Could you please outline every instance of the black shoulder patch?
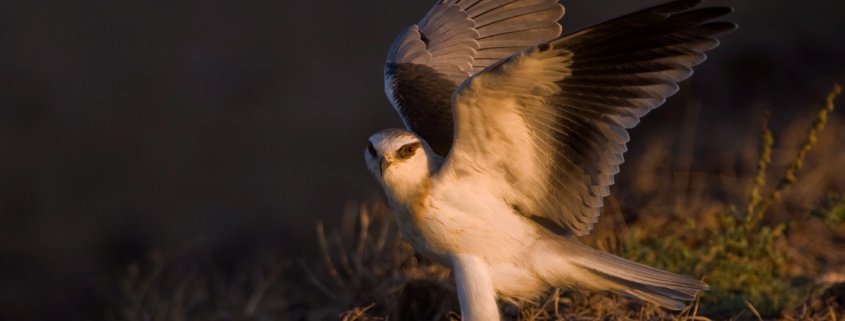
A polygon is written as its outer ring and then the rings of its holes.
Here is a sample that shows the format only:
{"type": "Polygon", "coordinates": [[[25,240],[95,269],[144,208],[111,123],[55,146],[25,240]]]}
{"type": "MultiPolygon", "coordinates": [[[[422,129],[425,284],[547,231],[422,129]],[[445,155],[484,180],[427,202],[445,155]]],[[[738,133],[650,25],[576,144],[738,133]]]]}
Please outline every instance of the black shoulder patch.
{"type": "Polygon", "coordinates": [[[538,50],[541,52],[547,51],[552,48],[552,47],[550,43],[544,43],[537,46],[538,50]]]}
{"type": "Polygon", "coordinates": [[[386,67],[386,73],[394,77],[393,94],[397,109],[409,129],[424,139],[438,155],[446,156],[451,148],[454,128],[451,100],[457,85],[429,66],[410,63],[389,63],[386,67]]]}

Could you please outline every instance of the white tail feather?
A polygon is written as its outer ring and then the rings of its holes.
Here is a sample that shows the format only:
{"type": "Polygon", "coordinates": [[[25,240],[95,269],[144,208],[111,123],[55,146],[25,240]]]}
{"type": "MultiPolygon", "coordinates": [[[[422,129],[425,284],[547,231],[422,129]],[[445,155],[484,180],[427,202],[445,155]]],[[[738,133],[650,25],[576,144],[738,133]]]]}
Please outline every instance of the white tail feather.
{"type": "Polygon", "coordinates": [[[545,271],[541,273],[552,286],[583,288],[593,290],[605,290],[636,297],[672,310],[682,310],[685,306],[684,301],[693,301],[700,291],[710,289],[706,284],[694,278],[665,271],[638,263],[604,252],[599,251],[582,244],[576,240],[556,236],[544,245],[553,248],[552,253],[556,253],[557,258],[553,260],[556,264],[552,266],[547,266],[545,271]]]}

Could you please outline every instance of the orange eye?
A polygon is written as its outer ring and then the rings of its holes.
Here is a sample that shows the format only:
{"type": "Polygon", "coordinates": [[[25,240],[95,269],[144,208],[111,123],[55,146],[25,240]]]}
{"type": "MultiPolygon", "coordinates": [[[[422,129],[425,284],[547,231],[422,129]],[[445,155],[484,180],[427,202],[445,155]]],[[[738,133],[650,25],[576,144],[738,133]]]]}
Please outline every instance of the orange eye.
{"type": "Polygon", "coordinates": [[[409,158],[414,155],[416,151],[419,147],[419,143],[414,143],[406,145],[399,149],[398,153],[401,158],[405,159],[409,158]]]}

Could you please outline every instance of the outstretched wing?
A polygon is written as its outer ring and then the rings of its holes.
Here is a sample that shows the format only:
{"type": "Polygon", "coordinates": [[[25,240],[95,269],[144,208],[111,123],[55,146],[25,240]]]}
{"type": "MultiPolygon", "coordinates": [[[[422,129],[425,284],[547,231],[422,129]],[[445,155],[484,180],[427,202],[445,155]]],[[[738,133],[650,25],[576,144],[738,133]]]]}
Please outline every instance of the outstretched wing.
{"type": "Polygon", "coordinates": [[[408,28],[399,35],[389,52],[385,70],[385,90],[388,97],[408,128],[425,139],[438,154],[445,156],[451,146],[453,129],[451,99],[457,85],[478,71],[529,47],[557,38],[562,31],[558,22],[565,10],[556,0],[439,0],[419,23],[408,28]]]}
{"type": "Polygon", "coordinates": [[[700,0],[682,0],[651,8],[574,33],[515,55],[463,82],[454,100],[456,127],[454,145],[437,178],[455,179],[467,175],[482,175],[494,186],[501,186],[496,192],[522,214],[543,217],[579,235],[587,234],[597,220],[605,197],[623,159],[629,137],[626,129],[634,127],[642,116],[660,105],[678,90],[677,83],[692,75],[692,67],[706,60],[705,52],[719,46],[716,37],[737,28],[733,23],[711,21],[730,12],[730,7],[692,9],[700,0]]]}

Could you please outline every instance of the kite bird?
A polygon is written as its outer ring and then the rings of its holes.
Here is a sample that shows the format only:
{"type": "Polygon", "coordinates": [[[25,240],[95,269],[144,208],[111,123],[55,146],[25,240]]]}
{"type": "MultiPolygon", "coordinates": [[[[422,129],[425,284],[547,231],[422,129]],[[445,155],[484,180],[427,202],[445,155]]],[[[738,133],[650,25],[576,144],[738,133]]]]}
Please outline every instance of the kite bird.
{"type": "Polygon", "coordinates": [[[692,67],[706,60],[705,52],[719,46],[716,38],[737,28],[733,23],[712,21],[733,11],[725,7],[698,8],[700,0],[680,0],[657,6],[562,36],[559,22],[565,10],[556,0],[439,0],[420,22],[404,30],[390,49],[385,69],[385,91],[408,130],[386,129],[371,136],[365,155],[367,165],[384,189],[400,229],[419,252],[453,268],[463,320],[476,321],[500,320],[496,298],[534,298],[553,286],[617,292],[678,311],[709,286],[699,280],[649,267],[588,247],[575,238],[590,233],[622,161],[629,137],[627,131],[638,123],[640,118],[678,91],[678,83],[693,74],[692,67]]]}

